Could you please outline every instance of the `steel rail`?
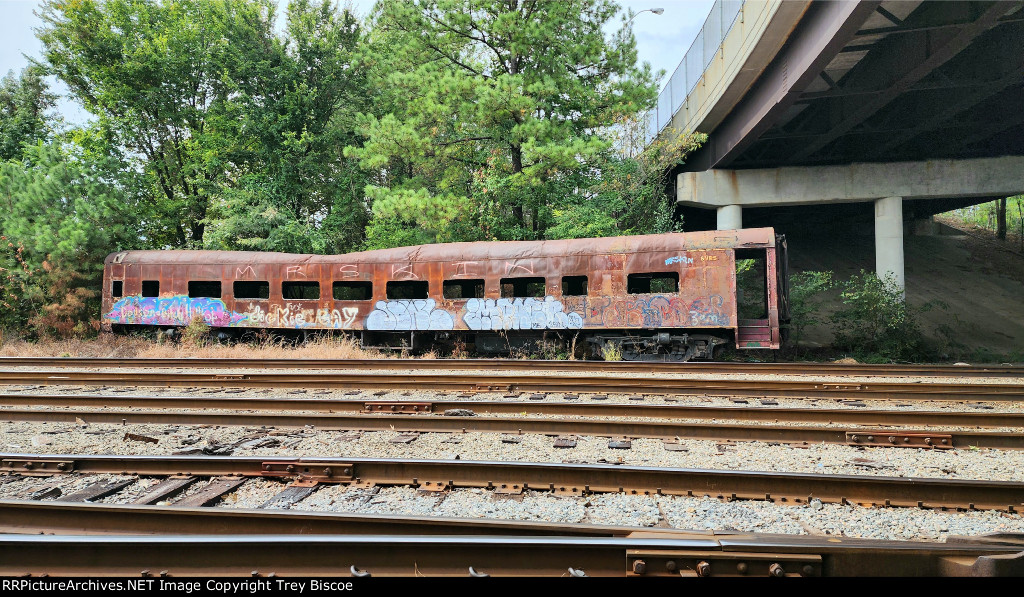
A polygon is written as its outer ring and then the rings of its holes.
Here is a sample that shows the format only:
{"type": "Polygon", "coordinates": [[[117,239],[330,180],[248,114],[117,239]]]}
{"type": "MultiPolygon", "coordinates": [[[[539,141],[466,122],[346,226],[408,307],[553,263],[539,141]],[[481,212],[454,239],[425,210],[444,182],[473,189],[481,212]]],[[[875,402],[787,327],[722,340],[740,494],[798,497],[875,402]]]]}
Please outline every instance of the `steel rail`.
{"type": "MultiPolygon", "coordinates": [[[[38,533],[102,535],[123,534],[238,534],[307,534],[480,535],[623,537],[637,531],[638,527],[492,519],[392,515],[284,510],[140,505],[0,500],[0,533],[34,534],[38,533]]],[[[675,533],[676,529],[644,529],[664,533],[675,533]]]]}
{"type": "Polygon", "coordinates": [[[504,370],[669,373],[732,373],[747,374],[905,376],[976,377],[1024,377],[1024,366],[1001,365],[994,366],[816,363],[811,362],[761,363],[726,362],[697,363],[578,361],[506,359],[260,359],[238,358],[125,358],[59,357],[0,357],[0,367],[59,367],[224,368],[277,369],[431,370],[489,371],[504,370]]]}
{"type": "Polygon", "coordinates": [[[921,448],[961,448],[1024,449],[1024,433],[881,427],[824,427],[728,424],[724,422],[702,423],[624,421],[611,420],[462,416],[436,416],[428,417],[364,414],[359,415],[272,413],[215,413],[203,411],[69,410],[0,409],[0,421],[62,422],[73,423],[80,420],[88,423],[243,426],[298,428],[310,426],[324,430],[400,431],[454,433],[522,433],[611,437],[716,440],[898,446],[921,448]]]}
{"type": "Polygon", "coordinates": [[[754,421],[884,425],[993,427],[1024,427],[1024,412],[960,411],[913,410],[907,411],[858,408],[794,408],[749,404],[729,406],[623,403],[603,403],[568,401],[556,402],[509,400],[433,400],[385,401],[375,399],[293,398],[206,396],[144,396],[77,394],[0,394],[0,406],[26,406],[161,409],[209,409],[270,412],[284,411],[333,413],[390,412],[401,415],[418,414],[438,414],[455,409],[470,410],[477,414],[518,414],[591,417],[619,417],[754,421]]]}
{"type": "Polygon", "coordinates": [[[721,394],[736,396],[779,396],[809,398],[853,397],[871,399],[984,400],[1018,400],[1024,397],[1024,384],[893,383],[839,382],[723,379],[719,380],[646,377],[635,378],[598,376],[546,375],[542,376],[437,374],[269,373],[187,373],[0,371],[0,384],[142,386],[343,388],[352,389],[458,391],[481,392],[493,391],[516,392],[595,392],[636,394],[641,392],[669,394],[721,394]]]}
{"type": "MultiPolygon", "coordinates": [[[[247,577],[242,591],[282,588],[286,576],[418,576],[598,576],[602,577],[659,576],[947,576],[964,575],[1009,576],[1021,574],[1020,544],[977,541],[951,544],[872,541],[841,538],[812,538],[789,536],[732,535],[713,536],[681,533],[675,537],[634,535],[627,537],[404,536],[386,535],[241,535],[107,536],[11,535],[0,537],[0,576],[105,576],[136,577],[135,588],[164,588],[177,577],[247,577]]],[[[15,581],[39,591],[59,579],[28,578],[15,581]]],[[[356,590],[365,579],[353,578],[356,590]]]]}
{"type": "Polygon", "coordinates": [[[609,465],[441,460],[344,458],[232,457],[0,454],[0,472],[36,475],[67,474],[71,472],[155,476],[168,475],[297,478],[308,481],[410,486],[439,491],[466,487],[513,491],[522,489],[564,491],[580,494],[615,493],[709,496],[725,499],[751,499],[803,504],[813,498],[826,502],[933,508],[981,509],[1019,512],[1024,504],[1024,483],[977,480],[838,475],[752,471],[713,470],[609,465]]]}

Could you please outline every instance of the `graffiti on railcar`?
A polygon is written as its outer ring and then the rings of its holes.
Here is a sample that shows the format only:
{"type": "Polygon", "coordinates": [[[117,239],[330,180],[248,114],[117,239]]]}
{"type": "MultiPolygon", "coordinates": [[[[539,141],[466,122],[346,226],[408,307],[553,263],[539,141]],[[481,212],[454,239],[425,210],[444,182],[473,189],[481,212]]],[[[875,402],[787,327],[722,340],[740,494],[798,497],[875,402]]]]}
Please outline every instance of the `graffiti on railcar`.
{"type": "Polygon", "coordinates": [[[197,316],[202,317],[203,321],[213,326],[222,327],[238,324],[248,319],[245,314],[229,311],[222,300],[213,298],[193,298],[185,296],[175,296],[162,298],[134,296],[126,296],[115,303],[104,318],[116,323],[139,325],[187,325],[197,316]]]}
{"type": "Polygon", "coordinates": [[[254,279],[256,275],[254,268],[251,266],[246,266],[245,268],[237,267],[235,273],[235,279],[254,279]]]}
{"type": "Polygon", "coordinates": [[[353,264],[344,264],[339,267],[338,272],[341,278],[359,277],[358,267],[353,264]]]}
{"type": "Polygon", "coordinates": [[[472,298],[467,300],[462,320],[470,330],[516,330],[539,329],[579,329],[583,327],[583,319],[580,314],[565,311],[562,303],[550,295],[543,298],[485,299],[472,298]]]}
{"type": "Polygon", "coordinates": [[[446,310],[436,308],[436,300],[429,299],[401,299],[376,302],[374,310],[367,316],[364,329],[378,331],[415,330],[454,330],[454,316],[446,310]]]}
{"type": "Polygon", "coordinates": [[[707,300],[701,299],[694,300],[689,307],[690,321],[692,325],[717,326],[726,326],[730,325],[730,319],[729,315],[722,312],[724,301],[723,297],[719,295],[711,295],[707,300]]]}
{"type": "Polygon", "coordinates": [[[700,298],[690,301],[677,296],[643,295],[626,298],[598,297],[564,297],[566,310],[581,316],[588,326],[599,326],[615,328],[642,327],[732,327],[731,315],[724,311],[724,298],[716,294],[705,298],[700,298]]]}
{"type": "Polygon", "coordinates": [[[694,257],[688,257],[684,255],[679,256],[671,257],[665,260],[665,265],[670,265],[674,263],[679,263],[683,265],[693,265],[694,261],[694,257]]]}
{"type": "Polygon", "coordinates": [[[358,308],[328,309],[310,309],[287,304],[283,306],[275,305],[265,307],[258,304],[252,304],[245,313],[247,325],[265,325],[273,327],[307,328],[312,327],[318,327],[340,329],[350,329],[354,322],[358,312],[358,308]]]}
{"type": "Polygon", "coordinates": [[[534,260],[530,260],[524,263],[517,260],[512,262],[506,261],[504,268],[504,275],[508,276],[513,274],[528,275],[535,275],[534,260]]]}
{"type": "Polygon", "coordinates": [[[396,280],[419,280],[420,276],[413,272],[413,266],[412,262],[407,264],[393,264],[391,268],[391,279],[396,280]]]}
{"type": "Polygon", "coordinates": [[[482,275],[478,270],[481,268],[476,267],[481,263],[477,261],[461,261],[453,263],[455,267],[455,272],[451,277],[458,277],[477,276],[482,275]]]}

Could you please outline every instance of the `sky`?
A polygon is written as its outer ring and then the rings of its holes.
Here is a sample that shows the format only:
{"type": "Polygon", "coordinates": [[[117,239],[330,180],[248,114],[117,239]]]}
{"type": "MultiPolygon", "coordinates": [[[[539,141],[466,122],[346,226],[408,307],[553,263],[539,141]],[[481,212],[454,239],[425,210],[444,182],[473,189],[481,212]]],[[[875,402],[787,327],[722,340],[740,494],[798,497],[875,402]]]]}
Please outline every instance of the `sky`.
{"type": "MultiPolygon", "coordinates": [[[[639,60],[649,62],[655,71],[663,69],[667,72],[661,82],[662,87],[678,64],[701,28],[713,5],[713,0],[619,0],[620,5],[637,13],[648,8],[665,8],[661,16],[650,12],[639,13],[631,23],[637,40],[639,60]]],[[[39,0],[0,0],[0,77],[11,70],[18,72],[28,64],[28,57],[38,58],[41,54],[41,45],[32,31],[42,23],[34,14],[39,4],[39,0]]],[[[88,115],[72,101],[66,99],[59,102],[58,109],[69,123],[81,124],[88,115]]],[[[374,0],[352,0],[354,11],[364,17],[373,6],[374,0]]],[[[53,90],[57,93],[66,93],[66,89],[59,85],[54,85],[53,90]]],[[[286,0],[278,0],[282,7],[278,18],[283,18],[286,0]]]]}

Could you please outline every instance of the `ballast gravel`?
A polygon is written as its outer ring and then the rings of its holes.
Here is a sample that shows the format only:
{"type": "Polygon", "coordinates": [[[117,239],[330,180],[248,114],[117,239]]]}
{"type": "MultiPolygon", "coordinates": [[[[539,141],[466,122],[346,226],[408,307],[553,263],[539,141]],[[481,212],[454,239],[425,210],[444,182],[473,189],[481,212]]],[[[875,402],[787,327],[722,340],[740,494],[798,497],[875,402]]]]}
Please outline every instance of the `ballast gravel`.
{"type": "MultiPolygon", "coordinates": [[[[298,429],[273,437],[282,441],[275,447],[234,447],[233,456],[386,458],[610,464],[663,467],[926,478],[948,478],[1024,482],[1024,450],[875,448],[828,444],[787,444],[678,439],[682,451],[669,451],[661,440],[644,438],[633,439],[631,450],[609,448],[608,437],[574,436],[576,447],[555,448],[555,437],[535,434],[461,433],[422,433],[409,443],[392,443],[402,434],[396,431],[351,432],[298,429]]],[[[272,428],[92,424],[85,428],[65,423],[0,422],[3,450],[22,453],[142,455],[164,455],[192,451],[201,456],[202,450],[245,442],[247,438],[271,437],[272,428]],[[52,441],[43,449],[32,449],[30,439],[44,432],[52,441]],[[159,439],[157,444],[123,440],[125,432],[159,439]]]]}

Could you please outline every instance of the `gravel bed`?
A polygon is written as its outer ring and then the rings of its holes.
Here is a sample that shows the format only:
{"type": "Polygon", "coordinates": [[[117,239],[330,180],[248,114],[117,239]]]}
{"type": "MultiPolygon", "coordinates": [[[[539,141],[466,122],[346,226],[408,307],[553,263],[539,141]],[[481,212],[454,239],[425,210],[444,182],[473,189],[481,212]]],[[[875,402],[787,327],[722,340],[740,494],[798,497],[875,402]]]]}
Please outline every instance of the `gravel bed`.
{"type": "Polygon", "coordinates": [[[96,501],[96,503],[117,504],[131,504],[146,494],[153,487],[162,481],[158,478],[136,478],[133,484],[112,495],[106,497],[96,501]]]}
{"type": "MultiPolygon", "coordinates": [[[[618,417],[575,415],[536,414],[527,412],[494,414],[482,412],[478,415],[465,415],[489,418],[533,420],[635,422],[711,425],[719,422],[747,426],[828,428],[850,430],[864,429],[877,431],[909,429],[903,426],[866,425],[853,423],[831,422],[807,422],[787,420],[741,420],[733,418],[640,417],[636,416],[618,417]]],[[[15,409],[47,412],[54,411],[83,413],[80,418],[88,422],[88,412],[113,410],[117,412],[128,412],[123,409],[109,409],[105,407],[60,407],[55,409],[45,406],[24,407],[0,405],[0,411],[15,409]]],[[[922,425],[912,428],[916,431],[949,432],[978,432],[980,427],[963,425],[922,425]]],[[[207,408],[209,409],[174,409],[180,413],[243,414],[268,414],[262,411],[207,408]]],[[[308,415],[319,416],[329,414],[319,411],[290,410],[286,411],[273,411],[273,414],[296,416],[308,415]]],[[[1024,433],[1024,427],[983,427],[983,432],[1024,433]]],[[[167,409],[151,408],[131,408],[132,415],[144,413],[166,413],[167,409]]],[[[47,444],[40,439],[33,438],[32,447],[38,449],[47,444]]],[[[295,429],[299,427],[279,425],[275,429],[295,429]]],[[[418,415],[416,419],[397,419],[401,421],[421,420],[426,415],[418,415]]],[[[359,416],[357,412],[339,413],[343,416],[359,416]]],[[[444,417],[443,413],[438,412],[431,416],[444,417]]],[[[395,415],[403,418],[407,415],[395,415]]]]}
{"type": "Polygon", "coordinates": [[[584,521],[586,510],[586,504],[577,499],[567,499],[544,492],[526,491],[522,496],[504,497],[479,489],[467,489],[448,493],[446,497],[435,510],[433,514],[447,517],[470,518],[491,518],[509,520],[520,520],[543,521],[555,523],[578,523],[584,521]]]}
{"type": "Polygon", "coordinates": [[[258,508],[286,488],[285,484],[275,480],[254,479],[247,481],[234,491],[223,496],[216,506],[222,508],[258,508]]]}
{"type": "MultiPolygon", "coordinates": [[[[390,443],[400,434],[395,431],[364,432],[355,440],[344,432],[305,430],[295,430],[296,436],[275,436],[281,443],[274,447],[235,448],[235,456],[390,458],[451,459],[496,461],[616,463],[643,466],[909,477],[974,479],[1024,482],[1024,451],[953,449],[869,448],[830,444],[791,445],[760,442],[718,442],[710,440],[678,440],[687,451],[668,451],[660,439],[634,439],[630,450],[608,448],[607,437],[575,436],[578,444],[573,448],[555,448],[553,437],[534,434],[514,436],[492,433],[424,433],[409,444],[390,443]],[[520,443],[504,443],[503,439],[518,439],[520,443]]],[[[58,454],[89,453],[123,455],[167,455],[180,451],[241,442],[250,437],[268,437],[268,429],[237,427],[192,427],[92,424],[85,428],[65,423],[0,423],[6,449],[58,454]],[[45,430],[60,430],[43,449],[32,449],[30,439],[45,430]],[[157,444],[123,440],[126,431],[159,439],[157,444]]]]}
{"type": "Polygon", "coordinates": [[[49,477],[26,477],[14,478],[0,485],[0,499],[7,500],[29,499],[28,494],[55,485],[60,487],[62,493],[43,498],[39,501],[53,501],[63,496],[78,492],[95,483],[103,483],[111,481],[134,480],[133,476],[119,475],[72,475],[56,479],[49,477]]]}

